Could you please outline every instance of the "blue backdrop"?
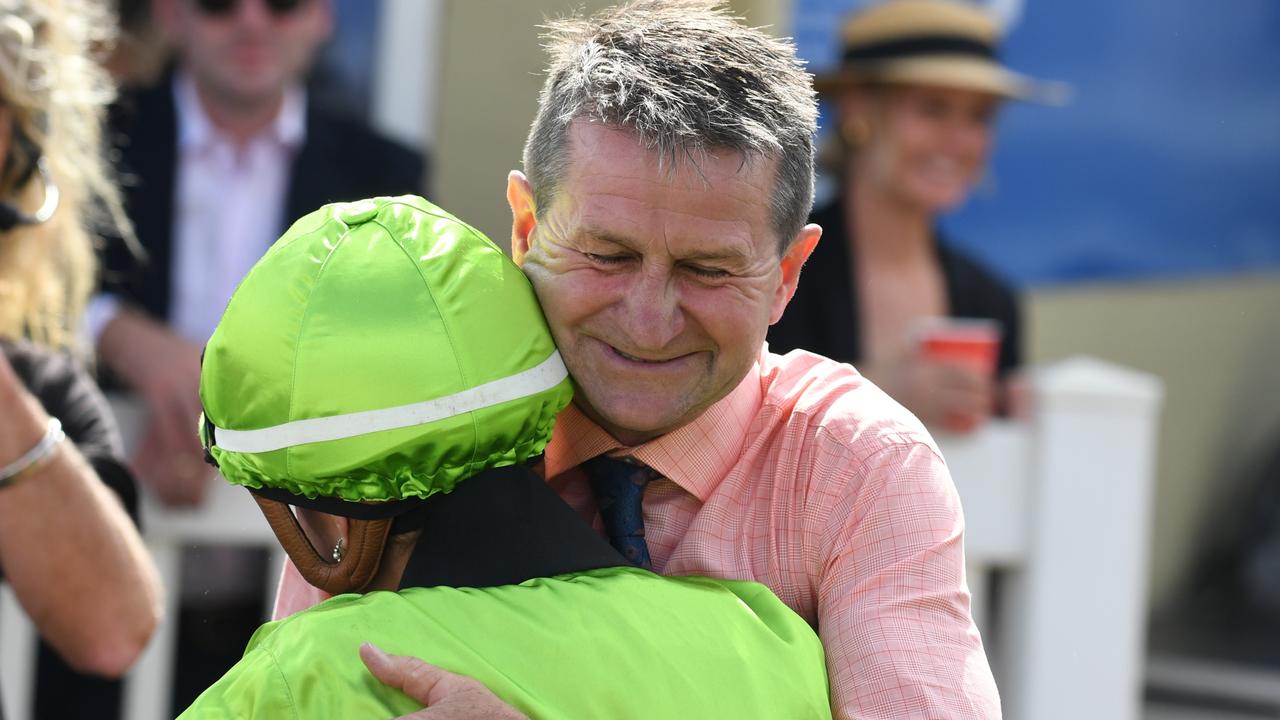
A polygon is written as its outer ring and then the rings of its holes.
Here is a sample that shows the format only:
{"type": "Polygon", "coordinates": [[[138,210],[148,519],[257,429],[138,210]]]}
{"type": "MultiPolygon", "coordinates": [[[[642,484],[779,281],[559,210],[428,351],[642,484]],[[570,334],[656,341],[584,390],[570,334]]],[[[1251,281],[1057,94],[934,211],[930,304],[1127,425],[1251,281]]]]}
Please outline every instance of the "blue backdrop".
{"type": "MultiPolygon", "coordinates": [[[[1035,77],[1067,81],[1075,90],[1072,102],[1061,109],[1011,103],[1000,118],[991,182],[942,223],[952,238],[1020,285],[1100,279],[1215,274],[1280,268],[1280,2],[1273,0],[1174,2],[1167,0],[997,0],[990,4],[1015,23],[1003,53],[1009,66],[1035,77]]],[[[839,20],[848,10],[867,3],[854,0],[796,0],[795,36],[801,52],[816,70],[830,65],[836,55],[839,20]]]]}

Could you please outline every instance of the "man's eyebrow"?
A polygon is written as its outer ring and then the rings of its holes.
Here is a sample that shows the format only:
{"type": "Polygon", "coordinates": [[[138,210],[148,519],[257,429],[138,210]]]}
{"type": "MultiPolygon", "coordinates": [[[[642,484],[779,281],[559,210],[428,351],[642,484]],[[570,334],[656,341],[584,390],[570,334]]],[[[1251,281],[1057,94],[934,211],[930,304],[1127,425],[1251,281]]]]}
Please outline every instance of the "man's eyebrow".
{"type": "Polygon", "coordinates": [[[577,238],[591,240],[616,245],[621,247],[630,248],[634,247],[636,243],[630,238],[603,230],[588,228],[581,228],[575,235],[577,238]]]}
{"type": "MultiPolygon", "coordinates": [[[[678,261],[744,263],[750,260],[750,255],[738,247],[734,246],[710,249],[700,248],[679,255],[678,261]]],[[[575,237],[613,245],[630,250],[637,246],[636,241],[628,236],[615,233],[605,230],[585,227],[579,229],[575,237]]]]}
{"type": "Polygon", "coordinates": [[[725,248],[714,250],[697,250],[681,255],[680,259],[686,261],[717,261],[740,262],[749,259],[748,255],[735,248],[725,248]]]}

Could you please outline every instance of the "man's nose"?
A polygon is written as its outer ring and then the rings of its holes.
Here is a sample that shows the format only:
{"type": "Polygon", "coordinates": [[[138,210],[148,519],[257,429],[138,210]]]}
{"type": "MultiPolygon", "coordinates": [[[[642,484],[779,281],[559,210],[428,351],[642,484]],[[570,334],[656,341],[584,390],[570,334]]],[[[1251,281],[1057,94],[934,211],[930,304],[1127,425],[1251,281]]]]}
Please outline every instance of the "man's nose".
{"type": "Polygon", "coordinates": [[[256,27],[262,27],[271,25],[274,17],[265,0],[240,0],[236,5],[234,11],[236,21],[243,26],[256,27]]]}
{"type": "Polygon", "coordinates": [[[679,290],[670,273],[666,269],[644,268],[636,276],[622,301],[624,330],[631,341],[636,344],[635,350],[657,352],[667,348],[684,329],[684,318],[679,290]]]}

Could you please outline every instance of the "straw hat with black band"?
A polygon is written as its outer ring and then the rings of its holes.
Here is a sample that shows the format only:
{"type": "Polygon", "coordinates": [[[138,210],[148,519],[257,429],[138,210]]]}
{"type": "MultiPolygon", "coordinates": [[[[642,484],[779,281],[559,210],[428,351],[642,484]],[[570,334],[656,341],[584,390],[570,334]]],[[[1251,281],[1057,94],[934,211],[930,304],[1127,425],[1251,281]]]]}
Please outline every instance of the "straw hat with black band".
{"type": "Polygon", "coordinates": [[[891,0],[858,13],[846,22],[841,32],[842,52],[839,67],[815,77],[815,88],[824,95],[837,94],[856,86],[872,84],[914,84],[935,85],[988,92],[1001,97],[1054,104],[1065,101],[1069,89],[1061,83],[1038,81],[1019,74],[1002,65],[999,58],[999,44],[1003,34],[995,15],[975,5],[955,0],[891,0]]]}

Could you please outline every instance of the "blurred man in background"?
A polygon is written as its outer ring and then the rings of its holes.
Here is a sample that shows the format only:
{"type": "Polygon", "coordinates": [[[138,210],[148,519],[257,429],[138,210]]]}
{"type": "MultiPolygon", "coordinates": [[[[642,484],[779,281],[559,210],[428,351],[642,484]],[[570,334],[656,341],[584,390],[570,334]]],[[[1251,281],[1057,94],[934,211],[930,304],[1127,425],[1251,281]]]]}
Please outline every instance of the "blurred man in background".
{"type": "Polygon", "coordinates": [[[122,250],[107,253],[107,286],[114,294],[97,300],[90,316],[102,362],[147,403],[151,419],[134,463],[145,481],[167,505],[198,504],[210,480],[189,427],[199,411],[196,393],[199,351],[236,284],[288,222],[320,204],[340,199],[419,191],[425,177],[422,156],[387,140],[362,125],[308,104],[302,81],[317,48],[333,31],[329,0],[156,0],[155,17],[177,52],[176,64],[157,86],[122,100],[114,126],[122,141],[123,170],[135,178],[125,202],[149,257],[141,268],[122,250]]]}
{"type": "MultiPolygon", "coordinates": [[[[149,418],[132,462],[144,485],[167,506],[199,505],[212,479],[192,429],[198,413],[199,354],[237,283],[292,219],[327,202],[351,198],[421,192],[425,175],[422,155],[383,138],[361,122],[339,116],[309,101],[303,83],[317,50],[333,33],[333,9],[329,0],[153,0],[154,20],[173,48],[174,62],[156,85],[122,98],[112,119],[128,184],[124,203],[148,257],[139,263],[119,243],[105,252],[105,294],[95,300],[88,315],[103,367],[145,402],[149,418]]],[[[211,658],[199,673],[217,677],[233,662],[260,618],[264,557],[226,548],[184,561],[183,610],[199,607],[198,617],[184,611],[183,659],[211,658]],[[188,631],[198,630],[209,648],[191,647],[188,631]]],[[[206,680],[180,678],[179,683],[203,689],[206,680]]]]}

